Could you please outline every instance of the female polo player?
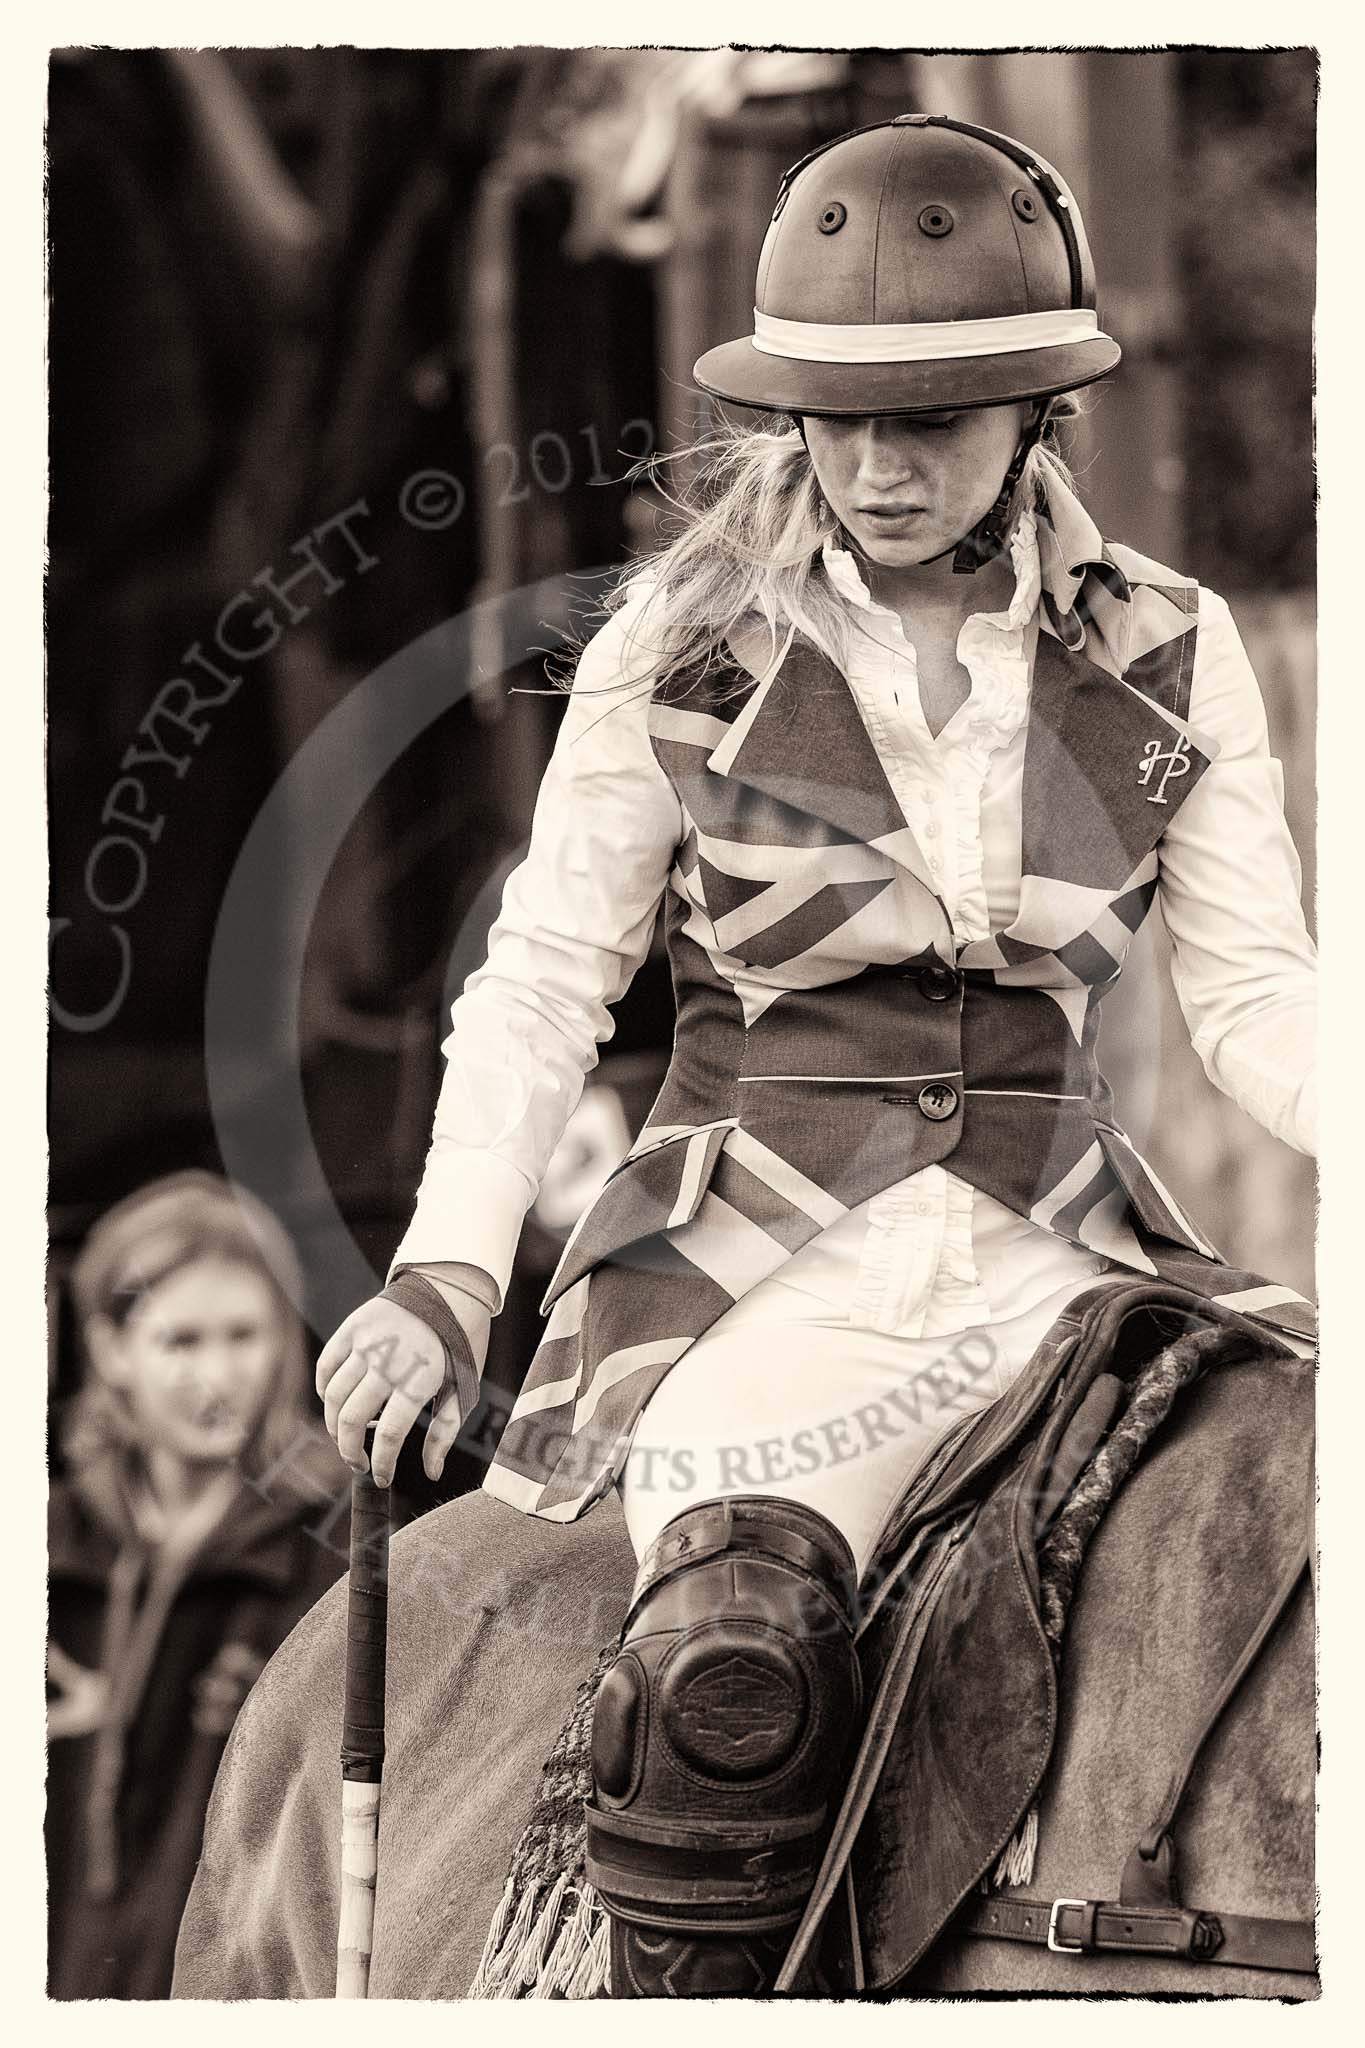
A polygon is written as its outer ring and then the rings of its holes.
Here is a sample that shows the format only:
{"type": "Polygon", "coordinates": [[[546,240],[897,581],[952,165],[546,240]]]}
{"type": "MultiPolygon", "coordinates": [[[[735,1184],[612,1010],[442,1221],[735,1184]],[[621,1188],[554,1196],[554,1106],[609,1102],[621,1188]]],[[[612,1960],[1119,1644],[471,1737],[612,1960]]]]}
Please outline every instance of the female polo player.
{"type": "Polygon", "coordinates": [[[467,1408],[527,1207],[663,908],[678,1011],[673,1057],[644,1131],[574,1232],[545,1298],[550,1322],[484,1485],[514,1509],[567,1521],[617,1486],[641,1565],[621,1650],[596,1705],[588,1869],[611,1914],[615,1995],[729,1995],[766,1989],[810,1885],[857,1703],[851,1593],[907,1480],[952,1421],[999,1398],[1066,1303],[1108,1269],[1170,1278],[1303,1339],[1310,1308],[1291,1289],[1227,1266],[1126,1137],[1096,1060],[1099,1001],[1158,896],[1190,1037],[1213,1081],[1288,1145],[1314,1151],[1314,962],[1259,691],[1225,603],[1181,575],[1101,537],[1075,495],[1055,439],[1078,390],[1116,369],[1120,348],[1098,325],[1091,254],[1073,196],[1047,162],[1011,139],[946,118],[905,115],[818,148],[784,177],[759,264],[753,334],[710,351],[694,371],[703,390],[763,417],[706,443],[686,529],[623,579],[614,613],[582,654],[522,865],[508,882],[486,959],[454,1006],[433,1139],[413,1219],[381,1295],[352,1314],[322,1352],[317,1380],[339,1448],[357,1464],[371,1418],[380,1479],[424,1403],[437,1402],[424,1457],[436,1472],[467,1408]]]}

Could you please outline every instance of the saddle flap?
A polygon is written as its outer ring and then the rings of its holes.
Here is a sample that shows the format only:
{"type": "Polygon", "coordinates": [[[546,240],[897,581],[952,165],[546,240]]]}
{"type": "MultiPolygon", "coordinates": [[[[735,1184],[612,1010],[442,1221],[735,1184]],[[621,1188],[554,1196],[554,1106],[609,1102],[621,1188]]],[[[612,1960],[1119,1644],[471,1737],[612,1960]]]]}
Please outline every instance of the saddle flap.
{"type": "MultiPolygon", "coordinates": [[[[1056,1682],[1051,1654],[1039,1621],[1033,1587],[1019,1570],[1017,1531],[1026,1472],[1021,1467],[985,1501],[947,1571],[921,1633],[913,1628],[913,1656],[883,1708],[894,1722],[851,1858],[868,1980],[879,1988],[900,1980],[1015,1829],[1048,1768],[1057,1716],[1056,1682]],[[907,1842],[903,1818],[914,1815],[913,1837],[907,1842]]],[[[896,1657],[884,1644],[868,1644],[870,1657],[896,1657]]],[[[898,1626],[888,1614],[887,1635],[898,1626]]]]}

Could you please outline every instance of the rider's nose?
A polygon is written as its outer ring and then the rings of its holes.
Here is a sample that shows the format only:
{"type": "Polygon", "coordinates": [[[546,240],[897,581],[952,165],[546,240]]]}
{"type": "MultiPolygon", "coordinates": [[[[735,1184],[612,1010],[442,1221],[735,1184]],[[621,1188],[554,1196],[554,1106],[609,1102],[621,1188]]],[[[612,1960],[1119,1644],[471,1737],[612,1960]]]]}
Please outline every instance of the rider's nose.
{"type": "Polygon", "coordinates": [[[860,482],[869,490],[882,492],[912,483],[917,467],[913,440],[904,423],[892,417],[874,417],[863,421],[858,443],[860,482]]]}

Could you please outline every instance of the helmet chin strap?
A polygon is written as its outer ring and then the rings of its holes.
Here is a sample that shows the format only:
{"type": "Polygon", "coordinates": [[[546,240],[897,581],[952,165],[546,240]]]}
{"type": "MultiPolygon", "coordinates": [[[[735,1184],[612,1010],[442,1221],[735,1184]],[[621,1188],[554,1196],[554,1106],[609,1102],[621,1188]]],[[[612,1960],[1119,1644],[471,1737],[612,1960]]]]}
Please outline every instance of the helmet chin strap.
{"type": "MultiPolygon", "coordinates": [[[[929,566],[952,555],[954,574],[970,574],[999,557],[1005,550],[1009,514],[1028,456],[1041,438],[1047,415],[1047,403],[1045,399],[1037,403],[1003,479],[1000,492],[990,509],[966,535],[916,566],[929,566]]],[[[795,414],[794,418],[803,442],[807,447],[803,415],[795,414]]]]}
{"type": "MultiPolygon", "coordinates": [[[[1014,456],[1005,474],[999,495],[987,514],[952,548],[954,574],[970,574],[1001,555],[1006,545],[1009,514],[1028,456],[1041,438],[1047,414],[1047,405],[1045,400],[1035,406],[1033,414],[1022,434],[1014,456]]],[[[950,550],[946,549],[930,560],[941,560],[950,550]]]]}

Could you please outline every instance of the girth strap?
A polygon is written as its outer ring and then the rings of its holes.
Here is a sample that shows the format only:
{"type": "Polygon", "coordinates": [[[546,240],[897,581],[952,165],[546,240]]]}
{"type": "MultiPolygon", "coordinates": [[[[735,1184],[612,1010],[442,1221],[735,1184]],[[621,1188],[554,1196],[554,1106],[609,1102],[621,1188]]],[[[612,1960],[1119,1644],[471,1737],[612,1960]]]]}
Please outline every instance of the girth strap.
{"type": "Polygon", "coordinates": [[[1316,1971],[1314,1923],[1184,1909],[1065,1899],[1052,1901],[1024,1896],[985,1898],[960,1923],[965,1934],[1045,1946],[1058,1953],[1140,1954],[1185,1961],[1311,1975],[1316,1971]]]}

